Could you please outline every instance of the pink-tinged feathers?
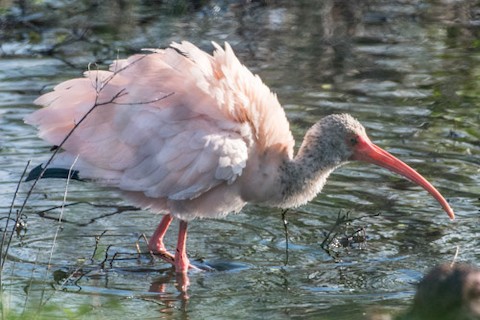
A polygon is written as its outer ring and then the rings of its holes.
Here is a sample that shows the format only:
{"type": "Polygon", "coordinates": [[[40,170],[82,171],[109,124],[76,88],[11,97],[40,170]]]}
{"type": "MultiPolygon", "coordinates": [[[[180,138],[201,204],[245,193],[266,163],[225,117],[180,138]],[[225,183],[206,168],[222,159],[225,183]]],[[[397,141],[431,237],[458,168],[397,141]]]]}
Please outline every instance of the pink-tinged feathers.
{"type": "Polygon", "coordinates": [[[205,92],[217,101],[217,108],[239,123],[249,123],[255,136],[255,141],[260,151],[276,146],[282,146],[291,158],[293,154],[294,140],[289,128],[289,124],[284,111],[277,98],[263,82],[258,75],[254,75],[243,65],[238,60],[229,44],[225,42],[225,51],[218,44],[213,43],[216,49],[212,57],[188,42],[183,42],[179,44],[175,43],[172,46],[184,54],[195,63],[195,67],[197,67],[202,71],[202,75],[209,75],[198,82],[205,92]]]}
{"type": "MultiPolygon", "coordinates": [[[[108,71],[90,70],[85,73],[85,78],[70,80],[57,85],[53,91],[42,96],[34,102],[45,107],[28,116],[25,121],[38,127],[42,138],[54,145],[59,145],[74,127],[79,124],[62,146],[63,151],[51,165],[68,169],[78,156],[75,169],[79,171],[80,177],[94,179],[107,186],[119,188],[139,205],[161,212],[169,212],[176,217],[187,220],[197,217],[218,217],[241,209],[246,202],[283,207],[299,206],[312,199],[322,188],[333,169],[351,160],[365,160],[370,156],[359,149],[361,139],[368,139],[362,125],[349,115],[330,115],[317,122],[307,133],[297,155],[293,157],[294,142],[285,114],[276,97],[261,80],[240,63],[227,43],[224,49],[214,43],[216,49],[212,56],[187,42],[172,44],[170,48],[150,50],[150,54],[142,54],[115,61],[108,71]]],[[[400,161],[388,162],[386,157],[377,158],[372,162],[401,174],[421,185],[437,199],[453,219],[453,212],[444,197],[420,176],[400,161]]]]}
{"type": "Polygon", "coordinates": [[[79,178],[90,178],[106,186],[118,188],[138,205],[162,213],[168,213],[149,242],[151,250],[158,250],[171,264],[173,255],[164,251],[163,237],[173,215],[181,220],[174,264],[177,272],[184,273],[191,267],[186,254],[187,220],[195,218],[218,217],[238,211],[248,202],[287,208],[304,204],[321,191],[329,175],[334,169],[350,160],[363,160],[379,165],[403,175],[422,186],[436,198],[453,219],[454,214],[448,203],[434,187],[407,165],[370,142],[362,125],[349,115],[331,115],[322,119],[309,129],[297,155],[293,157],[294,142],[285,114],[276,97],[261,81],[239,62],[228,43],[224,49],[214,43],[216,49],[212,56],[187,42],[172,44],[170,48],[150,50],[150,54],[136,55],[113,63],[108,71],[88,70],[83,78],[66,81],[36,100],[43,108],[26,117],[25,121],[38,127],[40,137],[55,145],[60,145],[63,150],[49,165],[70,170],[74,162],[79,178]]]}
{"type": "Polygon", "coordinates": [[[113,62],[109,71],[93,70],[85,71],[85,77],[66,81],[56,86],[52,92],[43,95],[34,102],[45,107],[26,117],[25,122],[39,127],[39,136],[53,145],[58,145],[90,109],[97,105],[61,147],[65,150],[52,165],[68,168],[78,154],[77,168],[82,178],[94,179],[107,186],[117,187],[133,198],[136,203],[160,211],[170,211],[175,215],[184,219],[219,216],[241,209],[245,202],[241,195],[241,185],[235,185],[244,172],[251,154],[257,158],[273,150],[284,158],[292,158],[294,141],[285,114],[276,97],[261,80],[240,63],[227,43],[225,51],[217,45],[213,56],[202,51],[189,42],[183,42],[163,50],[157,49],[147,54],[141,54],[113,62]]]}

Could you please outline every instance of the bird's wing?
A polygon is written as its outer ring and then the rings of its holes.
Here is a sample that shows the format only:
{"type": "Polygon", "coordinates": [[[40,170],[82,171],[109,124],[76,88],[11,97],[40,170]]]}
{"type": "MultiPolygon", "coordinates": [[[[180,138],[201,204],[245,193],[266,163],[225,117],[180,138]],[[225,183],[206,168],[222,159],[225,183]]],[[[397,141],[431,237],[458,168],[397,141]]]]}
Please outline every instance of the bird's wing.
{"type": "Polygon", "coordinates": [[[25,118],[26,122],[37,126],[41,137],[52,144],[59,145],[74,127],[78,125],[62,146],[64,151],[54,164],[68,168],[79,154],[76,166],[81,178],[97,179],[107,185],[130,191],[141,191],[151,198],[164,197],[175,200],[192,199],[221,183],[233,183],[245,167],[248,156],[248,148],[252,143],[252,133],[248,124],[239,122],[216,108],[217,100],[202,89],[203,76],[193,62],[171,48],[162,52],[135,56],[115,62],[109,71],[88,71],[85,78],[69,80],[58,85],[53,91],[38,98],[35,103],[46,106],[25,118]],[[199,74],[185,74],[186,68],[199,74]]]}
{"type": "Polygon", "coordinates": [[[56,161],[55,165],[69,167],[76,156],[80,177],[101,180],[104,184],[130,191],[141,191],[151,198],[164,197],[175,200],[192,199],[222,183],[233,183],[245,167],[251,146],[255,145],[257,153],[272,147],[283,150],[288,154],[293,154],[293,141],[284,112],[276,98],[265,85],[239,62],[228,44],[224,50],[217,45],[214,55],[209,55],[188,42],[182,42],[169,48],[114,61],[109,71],[95,70],[86,71],[84,78],[70,80],[57,85],[53,91],[38,98],[35,103],[45,107],[28,116],[25,121],[38,127],[40,137],[55,145],[59,145],[75,127],[62,146],[65,151],[56,161]]]}
{"type": "Polygon", "coordinates": [[[203,89],[216,99],[219,103],[217,107],[225,114],[239,122],[248,122],[253,131],[258,153],[265,152],[272,148],[285,153],[288,157],[293,157],[294,140],[285,113],[276,96],[262,81],[258,75],[254,75],[238,60],[229,44],[225,42],[225,49],[214,43],[215,50],[212,56],[206,54],[189,42],[173,43],[172,46],[187,57],[206,75],[203,85],[203,89]]]}

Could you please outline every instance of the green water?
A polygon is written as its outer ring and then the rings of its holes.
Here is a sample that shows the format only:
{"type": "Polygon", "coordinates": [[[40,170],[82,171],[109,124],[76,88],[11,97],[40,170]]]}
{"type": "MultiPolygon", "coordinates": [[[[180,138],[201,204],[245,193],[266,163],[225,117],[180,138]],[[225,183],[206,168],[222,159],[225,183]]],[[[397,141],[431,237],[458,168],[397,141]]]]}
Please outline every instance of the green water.
{"type": "MultiPolygon", "coordinates": [[[[141,235],[151,235],[160,217],[146,211],[118,208],[127,204],[114,192],[90,184],[71,182],[66,203],[83,203],[42,213],[42,210],[61,205],[66,185],[57,181],[42,181],[36,188],[23,213],[26,229],[14,235],[3,272],[3,306],[16,314],[43,315],[47,318],[124,319],[365,319],[374,312],[398,313],[409,305],[417,282],[431,266],[454,259],[479,264],[478,236],[480,200],[480,8],[473,0],[451,2],[417,1],[276,1],[246,4],[241,1],[201,1],[198,8],[187,2],[107,1],[95,6],[86,1],[27,2],[26,11],[7,5],[2,12],[0,54],[0,212],[6,217],[19,178],[28,160],[35,166],[48,158],[50,148],[36,137],[35,129],[22,123],[23,117],[37,108],[31,101],[61,81],[81,75],[91,61],[105,66],[118,56],[123,57],[147,47],[165,47],[172,41],[189,40],[211,52],[210,41],[230,42],[240,59],[278,93],[299,144],[306,129],[324,115],[348,111],[363,123],[373,141],[417,169],[447,197],[458,217],[452,223],[434,200],[421,189],[391,173],[371,165],[350,164],[334,172],[321,194],[310,204],[288,212],[288,262],[281,210],[251,206],[223,220],[203,220],[190,223],[188,249],[190,257],[227,268],[221,272],[191,272],[188,296],[177,291],[175,275],[169,266],[144,254],[137,255],[136,242],[143,253],[147,250],[141,235]],[[340,213],[354,219],[350,224],[342,223],[328,239],[344,240],[349,235],[361,235],[343,246],[320,246],[340,213]]],[[[18,210],[30,185],[22,183],[16,203],[18,210]]],[[[176,242],[176,225],[165,239],[170,247],[176,242]]],[[[1,219],[2,231],[7,220],[1,219]]]]}

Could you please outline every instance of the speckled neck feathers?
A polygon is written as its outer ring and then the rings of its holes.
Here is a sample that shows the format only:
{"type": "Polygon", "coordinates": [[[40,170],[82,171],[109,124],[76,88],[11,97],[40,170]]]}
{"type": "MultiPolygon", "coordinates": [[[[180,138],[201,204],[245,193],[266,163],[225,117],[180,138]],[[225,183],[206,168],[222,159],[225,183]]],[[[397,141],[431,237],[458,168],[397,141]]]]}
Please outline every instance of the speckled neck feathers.
{"type": "Polygon", "coordinates": [[[351,116],[347,114],[340,114],[336,115],[330,115],[322,119],[309,129],[295,158],[286,162],[281,166],[280,171],[283,201],[280,206],[283,207],[295,207],[303,204],[309,201],[320,192],[331,172],[341,165],[347,162],[352,155],[352,151],[348,143],[348,139],[349,135],[360,132],[365,133],[363,126],[351,116]]]}

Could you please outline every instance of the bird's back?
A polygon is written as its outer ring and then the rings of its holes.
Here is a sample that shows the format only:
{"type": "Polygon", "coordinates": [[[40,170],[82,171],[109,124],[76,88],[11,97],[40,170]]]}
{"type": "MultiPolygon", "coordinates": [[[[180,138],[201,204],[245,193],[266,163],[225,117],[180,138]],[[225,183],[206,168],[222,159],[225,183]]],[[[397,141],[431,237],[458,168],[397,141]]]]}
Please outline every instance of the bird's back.
{"type": "MultiPolygon", "coordinates": [[[[210,56],[187,41],[168,48],[115,61],[108,71],[88,70],[84,77],[60,83],[52,92],[43,95],[34,102],[45,107],[26,117],[26,122],[38,126],[40,137],[52,144],[59,145],[74,128],[73,134],[62,145],[63,152],[53,164],[68,168],[78,155],[77,167],[82,177],[95,179],[106,185],[116,187],[134,195],[142,205],[161,210],[170,210],[174,207],[199,198],[210,192],[233,185],[247,165],[252,149],[257,155],[273,147],[291,157],[294,143],[285,114],[274,94],[255,76],[238,61],[229,45],[223,49],[215,44],[216,51],[210,56]]],[[[223,205],[218,214],[228,213],[230,209],[223,205]]]]}

